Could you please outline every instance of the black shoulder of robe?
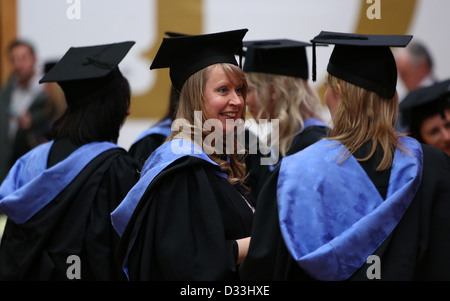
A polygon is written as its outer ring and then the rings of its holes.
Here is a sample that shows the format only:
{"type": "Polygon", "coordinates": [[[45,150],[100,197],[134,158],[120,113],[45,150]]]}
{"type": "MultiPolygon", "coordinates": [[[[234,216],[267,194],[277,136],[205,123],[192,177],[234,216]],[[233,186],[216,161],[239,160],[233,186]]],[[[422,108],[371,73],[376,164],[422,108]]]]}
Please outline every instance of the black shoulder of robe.
{"type": "Polygon", "coordinates": [[[119,237],[111,226],[110,213],[115,209],[138,179],[138,163],[122,149],[111,149],[94,158],[69,185],[53,200],[26,222],[19,225],[8,220],[0,247],[0,280],[68,280],[66,273],[72,262],[67,263],[69,255],[77,255],[80,260],[81,280],[124,280],[124,275],[114,256],[119,237]]]}
{"type": "MultiPolygon", "coordinates": [[[[424,159],[422,182],[418,192],[400,222],[391,234],[373,254],[380,256],[381,270],[381,280],[450,280],[450,235],[450,170],[448,162],[448,156],[435,148],[422,144],[424,159]]],[[[240,267],[241,279],[248,280],[312,280],[298,265],[287,250],[280,232],[276,196],[278,169],[271,177],[261,193],[256,208],[251,242],[248,255],[240,267]]],[[[366,263],[348,280],[368,280],[367,271],[372,263],[366,263]]]]}
{"type": "Polygon", "coordinates": [[[256,135],[248,130],[245,130],[245,147],[248,152],[245,158],[246,169],[247,177],[245,180],[245,185],[251,190],[248,194],[251,199],[256,202],[259,193],[268,177],[270,176],[271,172],[268,165],[262,165],[261,160],[270,156],[270,154],[263,154],[260,149],[259,140],[256,135]]]}
{"type": "Polygon", "coordinates": [[[292,144],[287,153],[287,155],[291,155],[299,151],[300,151],[314,143],[327,136],[330,129],[324,126],[311,126],[308,127],[298,134],[295,137],[292,144]]]}
{"type": "Polygon", "coordinates": [[[198,158],[187,156],[175,161],[165,169],[151,182],[136,208],[121,238],[118,251],[118,257],[121,262],[128,261],[129,280],[226,280],[237,279],[238,275],[236,264],[236,244],[234,240],[250,236],[253,214],[243,197],[239,187],[233,186],[225,178],[218,176],[210,163],[198,158]]]}
{"type": "MultiPolygon", "coordinates": [[[[261,159],[270,156],[262,154],[259,145],[259,141],[256,137],[249,138],[254,134],[249,131],[246,131],[246,147],[257,151],[253,154],[249,153],[245,160],[248,176],[245,183],[250,189],[250,197],[256,202],[259,194],[265,183],[272,173],[268,165],[261,165],[261,159]],[[256,146],[250,147],[250,143],[256,141],[256,146]]],[[[300,151],[323,138],[327,136],[329,129],[328,127],[318,126],[308,127],[298,134],[295,137],[292,144],[287,153],[288,156],[300,151]]],[[[282,160],[281,155],[278,160],[282,160]]]]}
{"type": "Polygon", "coordinates": [[[159,134],[153,134],[146,136],[135,143],[131,146],[128,152],[133,157],[137,160],[142,167],[145,163],[148,158],[153,152],[155,150],[164,142],[167,137],[163,135],[159,134]]]}

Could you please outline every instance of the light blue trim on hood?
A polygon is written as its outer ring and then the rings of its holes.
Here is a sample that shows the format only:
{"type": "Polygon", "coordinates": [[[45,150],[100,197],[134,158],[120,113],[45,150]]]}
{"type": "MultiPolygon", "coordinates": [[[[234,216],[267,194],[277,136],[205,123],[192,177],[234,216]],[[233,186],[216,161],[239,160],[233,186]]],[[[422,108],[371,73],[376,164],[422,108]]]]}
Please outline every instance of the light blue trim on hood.
{"type": "Polygon", "coordinates": [[[347,150],[338,142],[324,139],[299,152],[283,159],[280,169],[277,192],[280,228],[287,247],[293,257],[304,271],[317,280],[346,280],[362,266],[367,259],[380,245],[395,228],[407,209],[415,195],[421,182],[423,157],[421,145],[414,139],[403,136],[400,141],[410,154],[403,153],[397,148],[394,157],[386,200],[382,198],[364,170],[353,156],[338,164],[342,154],[347,150]]]}

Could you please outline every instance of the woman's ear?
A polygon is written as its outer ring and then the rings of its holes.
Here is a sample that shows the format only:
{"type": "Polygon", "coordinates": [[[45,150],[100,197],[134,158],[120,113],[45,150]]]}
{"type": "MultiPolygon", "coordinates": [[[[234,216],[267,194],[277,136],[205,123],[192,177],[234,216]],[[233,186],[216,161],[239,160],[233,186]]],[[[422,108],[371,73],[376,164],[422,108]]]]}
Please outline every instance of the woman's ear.
{"type": "Polygon", "coordinates": [[[334,89],[337,94],[336,95],[338,100],[340,99],[341,89],[341,87],[339,83],[337,83],[336,87],[334,88],[336,89],[334,89]]]}

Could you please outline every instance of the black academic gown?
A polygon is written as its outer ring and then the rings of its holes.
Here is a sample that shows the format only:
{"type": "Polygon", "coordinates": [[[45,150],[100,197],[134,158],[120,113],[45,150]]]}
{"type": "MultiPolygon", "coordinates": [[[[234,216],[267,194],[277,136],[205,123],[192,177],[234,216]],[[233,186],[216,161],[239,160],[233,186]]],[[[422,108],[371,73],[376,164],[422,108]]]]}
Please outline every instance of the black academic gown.
{"type": "MultiPolygon", "coordinates": [[[[411,204],[395,229],[373,254],[379,256],[380,262],[381,280],[450,280],[450,259],[448,255],[450,251],[450,213],[450,170],[449,157],[435,148],[422,144],[423,154],[423,167],[422,182],[411,204]]],[[[256,207],[251,243],[247,257],[241,265],[240,273],[243,280],[314,280],[302,270],[287,249],[280,231],[277,201],[277,181],[279,169],[271,177],[261,194],[256,207]]],[[[363,167],[381,194],[386,193],[386,189],[389,175],[381,175],[373,171],[374,162],[363,167]]],[[[373,261],[365,264],[347,280],[369,280],[367,273],[373,261]]]]}
{"type": "MultiPolygon", "coordinates": [[[[7,221],[0,248],[0,280],[68,280],[67,271],[72,279],[76,273],[74,265],[77,261],[70,260],[69,255],[76,255],[79,259],[81,280],[125,280],[124,275],[114,255],[119,237],[111,226],[110,213],[114,210],[137,180],[138,165],[123,149],[115,148],[103,153],[93,159],[71,183],[52,201],[23,224],[16,224],[10,220],[7,221]]],[[[49,162],[56,163],[77,148],[66,141],[61,143],[55,142],[49,157],[49,162]]]]}
{"type": "Polygon", "coordinates": [[[162,145],[165,140],[167,139],[167,135],[157,134],[153,134],[146,136],[141,139],[132,145],[129,150],[129,154],[137,160],[142,167],[144,165],[146,160],[151,154],[155,150],[162,145]]]}
{"type": "MultiPolygon", "coordinates": [[[[246,138],[246,149],[248,150],[252,149],[254,153],[249,153],[246,157],[245,162],[248,175],[245,182],[246,186],[250,188],[250,197],[256,202],[259,194],[267,180],[279,164],[279,162],[282,158],[280,153],[279,155],[278,162],[272,166],[261,164],[261,160],[270,156],[270,154],[263,154],[259,147],[259,140],[253,135],[256,135],[248,130],[245,131],[246,138]],[[250,146],[251,142],[256,143],[256,147],[255,145],[250,146]]],[[[327,135],[329,128],[325,126],[311,126],[306,128],[294,137],[293,142],[286,155],[290,155],[295,153],[314,143],[323,138],[327,135]]]]}
{"type": "Polygon", "coordinates": [[[175,161],[155,177],[142,196],[121,238],[118,253],[119,260],[126,264],[130,280],[238,280],[237,253],[237,244],[234,240],[250,236],[253,216],[253,212],[243,198],[245,191],[238,186],[229,184],[226,178],[217,175],[214,167],[204,160],[190,156],[185,156],[175,161]]]}

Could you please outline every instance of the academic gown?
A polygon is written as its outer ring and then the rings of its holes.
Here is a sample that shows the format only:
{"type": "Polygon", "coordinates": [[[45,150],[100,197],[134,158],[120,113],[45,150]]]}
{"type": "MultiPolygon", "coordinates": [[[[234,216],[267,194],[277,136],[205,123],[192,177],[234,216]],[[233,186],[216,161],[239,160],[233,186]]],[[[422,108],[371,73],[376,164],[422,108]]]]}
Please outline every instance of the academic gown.
{"type": "MultiPolygon", "coordinates": [[[[245,160],[246,168],[248,175],[244,185],[250,188],[250,197],[256,202],[258,198],[258,195],[267,180],[277,167],[282,159],[281,153],[279,155],[278,160],[272,164],[261,164],[262,160],[266,160],[270,157],[270,153],[262,152],[259,144],[260,142],[253,132],[247,130],[245,131],[246,139],[246,149],[253,152],[248,154],[245,160]]],[[[329,128],[324,123],[317,119],[313,118],[308,118],[304,126],[294,138],[291,146],[286,154],[288,156],[293,154],[299,151],[323,138],[327,135],[329,128]]]]}
{"type": "MultiPolygon", "coordinates": [[[[344,273],[345,268],[339,267],[330,259],[331,274],[326,275],[320,271],[328,269],[327,251],[331,248],[331,257],[346,260],[345,255],[356,256],[357,252],[353,255],[353,250],[360,250],[359,246],[350,244],[351,236],[345,236],[352,231],[343,232],[344,239],[339,242],[339,236],[331,240],[337,245],[342,244],[347,248],[341,255],[339,247],[334,247],[330,242],[314,250],[322,256],[317,256],[312,252],[300,257],[297,250],[303,246],[299,238],[296,245],[285,231],[296,231],[295,226],[286,226],[286,211],[280,212],[289,208],[279,204],[279,187],[280,168],[273,174],[261,194],[256,209],[251,242],[248,254],[240,268],[241,278],[247,280],[362,280],[378,279],[371,274],[377,269],[381,280],[450,280],[450,260],[448,256],[450,249],[450,183],[450,172],[449,157],[435,148],[425,145],[420,145],[423,152],[423,166],[420,183],[405,211],[401,214],[398,222],[390,233],[376,244],[373,251],[360,256],[360,260],[344,273]],[[368,253],[379,257],[379,265],[373,266],[375,261],[366,261],[368,253]],[[279,223],[282,218],[283,226],[279,223]]],[[[379,173],[374,170],[380,157],[359,163],[378,192],[385,199],[392,186],[390,179],[391,171],[379,173]]],[[[318,221],[316,225],[312,225],[303,238],[305,245],[312,239],[320,234],[320,226],[327,226],[318,221]]],[[[330,202],[340,202],[345,198],[341,195],[333,198],[330,202]]],[[[343,218],[352,209],[348,206],[343,209],[343,218]]],[[[386,217],[378,218],[378,221],[385,221],[386,217]]],[[[355,187],[356,183],[350,183],[349,187],[355,187]]],[[[298,166],[301,172],[308,172],[298,166]]],[[[359,157],[365,156],[363,151],[359,157]]],[[[317,190],[322,190],[319,184],[317,190]]],[[[371,195],[377,194],[372,190],[371,195]]],[[[369,239],[377,236],[373,234],[369,239]]]]}
{"type": "MultiPolygon", "coordinates": [[[[8,219],[0,247],[0,280],[67,280],[76,276],[82,280],[125,280],[124,275],[114,256],[119,237],[111,226],[110,214],[123,199],[128,191],[137,181],[138,164],[122,149],[107,142],[91,144],[79,147],[63,138],[52,145],[42,146],[52,149],[23,161],[25,166],[34,160],[45,160],[43,173],[30,180],[25,172],[17,173],[16,183],[24,181],[23,186],[14,188],[10,195],[3,196],[3,192],[8,190],[4,181],[0,190],[3,198],[0,202],[0,209],[8,215],[8,219]],[[38,191],[28,191],[11,202],[11,196],[25,188],[29,190],[38,189],[38,191]],[[106,146],[93,158],[83,163],[83,158],[89,157],[95,149],[106,146]],[[55,170],[71,159],[77,156],[72,164],[62,171],[55,170]],[[28,187],[27,182],[31,183],[41,177],[45,177],[43,183],[28,187]],[[70,176],[75,177],[66,184],[59,184],[59,180],[70,176]],[[71,175],[71,170],[76,170],[80,164],[85,164],[81,171],[71,175]],[[41,196],[53,194],[57,195],[47,200],[41,196]],[[42,192],[37,187],[43,185],[42,192]],[[62,191],[52,191],[58,188],[62,191]],[[43,202],[38,206],[32,205],[43,202]]],[[[35,149],[32,154],[40,149],[35,149]]]]}
{"type": "Polygon", "coordinates": [[[165,119],[154,126],[142,132],[131,146],[128,152],[133,157],[143,166],[148,157],[153,153],[153,151],[163,144],[163,143],[171,133],[171,119],[165,119]]]}
{"type": "Polygon", "coordinates": [[[172,145],[177,148],[178,138],[164,144],[151,155],[144,166],[140,180],[130,192],[122,203],[112,214],[112,222],[121,237],[118,252],[118,256],[130,280],[238,280],[238,270],[236,263],[238,249],[235,240],[250,236],[253,214],[251,200],[245,198],[245,191],[239,185],[231,185],[220,167],[208,158],[205,153],[195,155],[189,152],[178,154],[170,149],[172,145]]]}

